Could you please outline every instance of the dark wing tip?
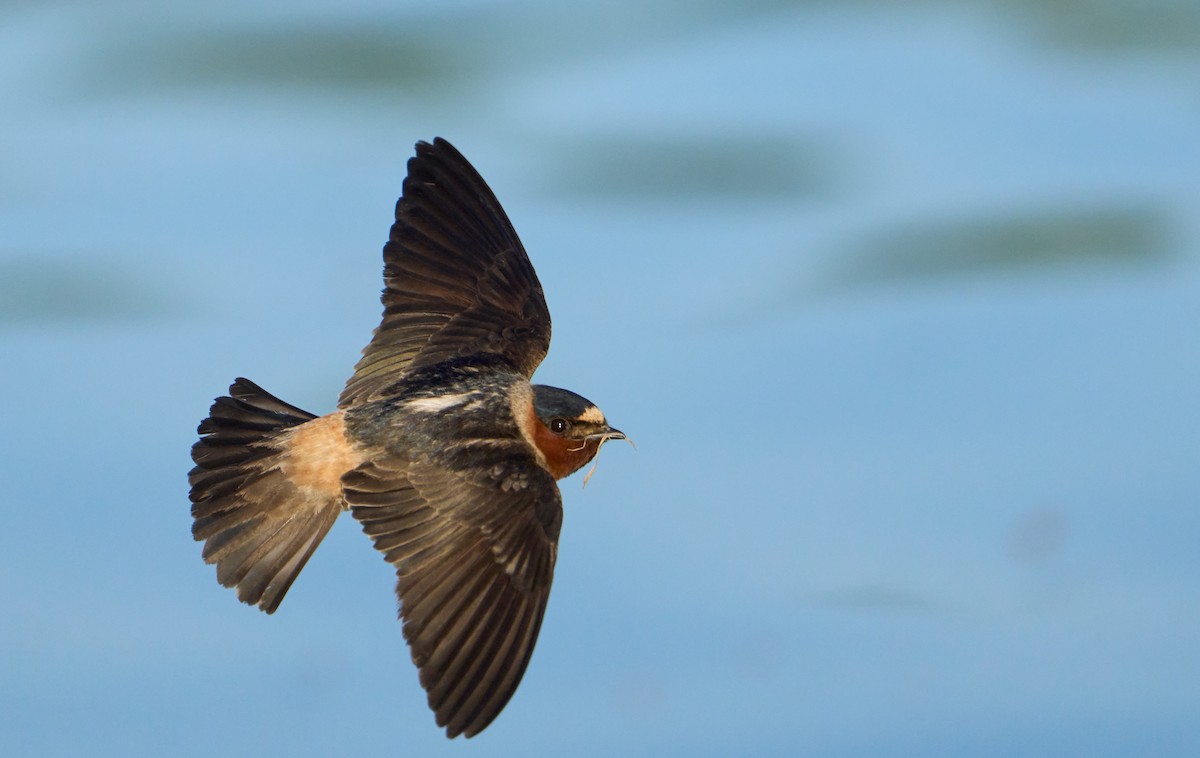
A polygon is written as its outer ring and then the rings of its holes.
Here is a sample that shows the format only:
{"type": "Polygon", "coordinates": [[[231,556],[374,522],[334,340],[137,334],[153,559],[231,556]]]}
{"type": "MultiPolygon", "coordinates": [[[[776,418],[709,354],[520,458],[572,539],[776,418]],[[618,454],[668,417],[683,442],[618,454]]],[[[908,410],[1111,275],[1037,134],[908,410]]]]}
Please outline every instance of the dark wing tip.
{"type": "Polygon", "coordinates": [[[449,141],[436,136],[432,142],[420,141],[415,144],[415,154],[407,161],[407,174],[403,183],[403,192],[397,203],[398,220],[403,219],[399,211],[428,204],[435,206],[437,211],[448,212],[467,226],[477,226],[476,233],[487,230],[493,243],[501,248],[520,244],[510,222],[490,187],[475,167],[449,141]],[[431,194],[426,192],[426,188],[436,188],[431,194]]]}
{"type": "Polygon", "coordinates": [[[418,141],[415,146],[416,156],[409,161],[415,160],[425,157],[445,156],[449,160],[460,163],[468,163],[461,153],[447,140],[437,135],[431,142],[423,140],[418,141]]]}

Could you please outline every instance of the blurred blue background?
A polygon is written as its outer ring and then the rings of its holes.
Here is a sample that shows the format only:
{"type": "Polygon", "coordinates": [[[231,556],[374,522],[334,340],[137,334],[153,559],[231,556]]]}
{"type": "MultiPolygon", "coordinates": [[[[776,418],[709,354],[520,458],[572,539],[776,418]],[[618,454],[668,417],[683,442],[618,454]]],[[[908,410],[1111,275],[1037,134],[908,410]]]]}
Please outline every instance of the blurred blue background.
{"type": "Polygon", "coordinates": [[[314,2],[10,2],[0,3],[0,441],[4,523],[0,533],[0,754],[7,756],[493,755],[652,756],[808,755],[1198,755],[1200,740],[1200,4],[1167,0],[913,2],[314,2]],[[481,170],[509,212],[540,274],[554,318],[555,343],[537,378],[591,397],[639,446],[608,446],[586,491],[579,475],[563,483],[566,516],[554,593],[535,658],[514,701],[480,738],[450,743],[434,725],[395,620],[392,573],[350,518],[340,521],[273,618],[221,589],[190,536],[186,478],[196,422],[238,374],[313,412],[328,413],[379,316],[380,250],[414,141],[445,135],[481,170]]]}

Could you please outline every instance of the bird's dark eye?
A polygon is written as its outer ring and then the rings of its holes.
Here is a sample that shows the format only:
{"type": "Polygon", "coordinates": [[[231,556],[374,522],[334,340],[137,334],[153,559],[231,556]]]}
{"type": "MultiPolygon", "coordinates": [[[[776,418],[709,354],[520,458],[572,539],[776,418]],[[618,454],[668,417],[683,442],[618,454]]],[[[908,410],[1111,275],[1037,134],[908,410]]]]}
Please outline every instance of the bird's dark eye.
{"type": "Polygon", "coordinates": [[[568,429],[568,422],[562,418],[555,418],[551,420],[549,427],[551,431],[557,434],[562,434],[568,429]]]}

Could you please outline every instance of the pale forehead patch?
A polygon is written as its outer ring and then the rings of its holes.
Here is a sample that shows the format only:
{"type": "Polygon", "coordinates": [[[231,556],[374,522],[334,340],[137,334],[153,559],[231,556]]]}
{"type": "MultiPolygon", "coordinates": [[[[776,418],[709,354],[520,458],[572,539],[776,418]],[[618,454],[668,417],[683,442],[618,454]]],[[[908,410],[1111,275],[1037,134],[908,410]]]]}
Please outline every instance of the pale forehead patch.
{"type": "Polygon", "coordinates": [[[578,420],[589,423],[598,424],[605,424],[605,418],[602,412],[594,405],[589,407],[580,415],[578,420]]]}

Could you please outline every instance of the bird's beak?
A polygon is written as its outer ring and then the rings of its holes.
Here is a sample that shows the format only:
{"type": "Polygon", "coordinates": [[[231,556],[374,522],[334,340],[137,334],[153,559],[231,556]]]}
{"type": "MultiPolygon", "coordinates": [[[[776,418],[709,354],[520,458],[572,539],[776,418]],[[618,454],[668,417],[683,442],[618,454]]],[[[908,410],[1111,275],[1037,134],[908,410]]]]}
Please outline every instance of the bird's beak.
{"type": "Polygon", "coordinates": [[[636,448],[636,446],[624,433],[617,429],[611,427],[605,426],[603,430],[587,435],[586,440],[591,441],[596,441],[601,446],[606,442],[613,440],[623,440],[627,441],[636,448]]]}
{"type": "Polygon", "coordinates": [[[600,431],[588,435],[588,439],[594,439],[602,441],[627,439],[626,435],[619,430],[606,426],[600,431]]]}

